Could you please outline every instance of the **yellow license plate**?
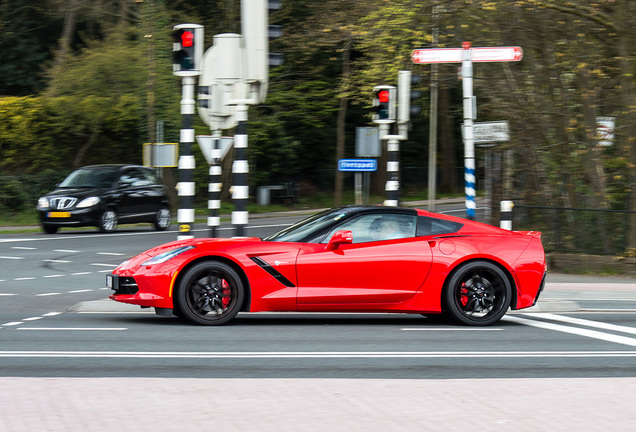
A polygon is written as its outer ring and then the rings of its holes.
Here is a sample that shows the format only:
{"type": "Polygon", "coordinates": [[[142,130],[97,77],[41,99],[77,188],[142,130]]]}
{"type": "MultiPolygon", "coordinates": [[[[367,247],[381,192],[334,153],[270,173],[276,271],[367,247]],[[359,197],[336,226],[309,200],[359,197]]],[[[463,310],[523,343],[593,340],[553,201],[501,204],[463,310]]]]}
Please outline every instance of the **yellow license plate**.
{"type": "Polygon", "coordinates": [[[48,215],[48,217],[53,218],[67,218],[71,216],[72,215],[68,212],[49,212],[48,215]]]}

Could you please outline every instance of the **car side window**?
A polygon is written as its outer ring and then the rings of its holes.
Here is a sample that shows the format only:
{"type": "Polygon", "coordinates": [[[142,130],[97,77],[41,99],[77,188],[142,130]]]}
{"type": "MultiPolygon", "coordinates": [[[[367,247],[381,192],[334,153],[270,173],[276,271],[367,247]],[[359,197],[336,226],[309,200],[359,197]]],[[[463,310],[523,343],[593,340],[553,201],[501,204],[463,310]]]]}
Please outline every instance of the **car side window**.
{"type": "Polygon", "coordinates": [[[321,242],[324,243],[328,242],[335,232],[341,230],[348,230],[352,232],[353,236],[353,243],[359,243],[415,237],[416,227],[416,217],[411,215],[386,213],[387,214],[373,214],[363,215],[343,223],[334,228],[321,242]]]}
{"type": "Polygon", "coordinates": [[[418,216],[417,221],[417,236],[437,235],[444,234],[451,234],[460,230],[463,226],[463,224],[456,222],[424,216],[418,216]]]}
{"type": "Polygon", "coordinates": [[[140,187],[152,185],[157,183],[156,179],[153,174],[149,171],[138,169],[130,169],[122,174],[120,181],[120,187],[140,187]]]}

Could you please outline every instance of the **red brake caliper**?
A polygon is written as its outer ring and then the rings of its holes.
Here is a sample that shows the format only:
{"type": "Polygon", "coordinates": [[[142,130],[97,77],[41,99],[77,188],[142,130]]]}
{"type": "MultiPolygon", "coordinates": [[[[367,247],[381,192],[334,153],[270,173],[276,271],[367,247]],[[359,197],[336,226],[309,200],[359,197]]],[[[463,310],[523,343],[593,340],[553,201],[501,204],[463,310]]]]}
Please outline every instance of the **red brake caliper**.
{"type": "Polygon", "coordinates": [[[222,281],[222,286],[223,300],[222,298],[223,306],[224,308],[228,307],[229,304],[231,300],[231,292],[230,287],[226,280],[224,278],[222,281]]]}
{"type": "Polygon", "coordinates": [[[468,291],[465,287],[465,283],[463,283],[461,288],[460,291],[460,301],[463,306],[466,306],[468,302],[468,291]]]}

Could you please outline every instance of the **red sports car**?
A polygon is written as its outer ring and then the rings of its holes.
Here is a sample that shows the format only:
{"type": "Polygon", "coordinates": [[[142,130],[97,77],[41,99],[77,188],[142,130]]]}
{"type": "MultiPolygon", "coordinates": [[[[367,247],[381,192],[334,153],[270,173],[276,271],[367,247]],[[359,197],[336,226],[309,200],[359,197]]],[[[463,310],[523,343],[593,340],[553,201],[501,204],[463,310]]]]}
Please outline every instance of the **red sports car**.
{"type": "Polygon", "coordinates": [[[477,222],[421,210],[391,207],[347,206],[321,212],[265,238],[194,239],[171,242],[151,249],[123,263],[107,277],[107,284],[115,293],[109,297],[116,301],[155,308],[159,315],[178,315],[198,324],[217,325],[228,323],[241,311],[361,312],[417,313],[427,315],[446,314],[464,325],[488,325],[497,322],[509,309],[523,309],[535,304],[545,284],[546,264],[540,233],[508,231],[477,222]]]}

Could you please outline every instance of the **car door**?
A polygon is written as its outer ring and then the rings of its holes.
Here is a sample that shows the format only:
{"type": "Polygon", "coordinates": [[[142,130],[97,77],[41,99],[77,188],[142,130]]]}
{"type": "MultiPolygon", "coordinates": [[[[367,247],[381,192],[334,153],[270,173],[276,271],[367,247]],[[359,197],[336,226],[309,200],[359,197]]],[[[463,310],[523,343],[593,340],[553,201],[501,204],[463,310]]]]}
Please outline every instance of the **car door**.
{"type": "Polygon", "coordinates": [[[297,302],[299,310],[310,310],[317,305],[348,305],[352,308],[368,308],[370,304],[382,304],[403,302],[412,296],[423,284],[430,268],[432,255],[429,243],[415,236],[416,216],[410,215],[396,214],[396,219],[408,226],[399,234],[386,232],[387,238],[378,237],[374,230],[382,219],[389,219],[390,214],[380,217],[375,214],[361,216],[351,221],[348,221],[335,228],[327,236],[323,243],[303,243],[297,259],[297,277],[298,281],[297,302]],[[352,231],[354,241],[350,244],[340,244],[334,249],[328,248],[325,242],[339,229],[352,231]]]}

